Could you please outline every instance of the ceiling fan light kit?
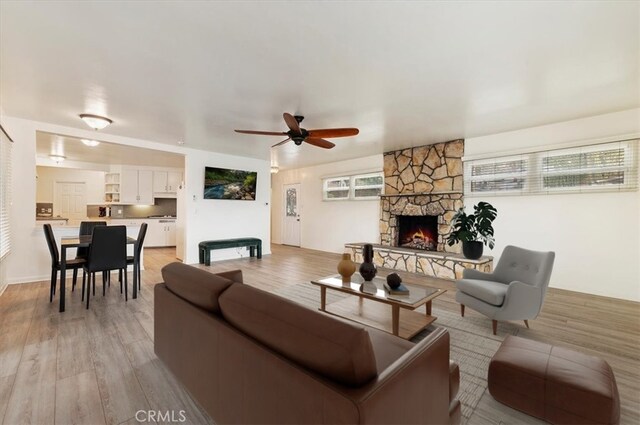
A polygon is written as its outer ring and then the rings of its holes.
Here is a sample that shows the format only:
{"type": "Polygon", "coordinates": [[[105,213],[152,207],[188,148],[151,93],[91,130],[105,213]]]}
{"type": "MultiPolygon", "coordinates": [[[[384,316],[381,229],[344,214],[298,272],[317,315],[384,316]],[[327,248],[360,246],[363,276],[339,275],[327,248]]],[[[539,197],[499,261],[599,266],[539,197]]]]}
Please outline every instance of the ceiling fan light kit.
{"type": "Polygon", "coordinates": [[[272,146],[275,147],[285,144],[289,141],[293,141],[295,145],[299,146],[303,143],[307,143],[314,146],[329,149],[333,148],[335,144],[323,138],[349,137],[357,135],[360,131],[356,128],[344,128],[324,129],[308,130],[300,127],[300,123],[304,120],[303,116],[284,113],[283,118],[289,130],[288,132],[274,132],[246,130],[235,130],[236,132],[244,134],[261,135],[287,136],[286,139],[272,146]]]}
{"type": "Polygon", "coordinates": [[[79,114],[79,117],[90,127],[96,130],[101,130],[114,122],[110,119],[102,116],[91,114],[79,114]]]}

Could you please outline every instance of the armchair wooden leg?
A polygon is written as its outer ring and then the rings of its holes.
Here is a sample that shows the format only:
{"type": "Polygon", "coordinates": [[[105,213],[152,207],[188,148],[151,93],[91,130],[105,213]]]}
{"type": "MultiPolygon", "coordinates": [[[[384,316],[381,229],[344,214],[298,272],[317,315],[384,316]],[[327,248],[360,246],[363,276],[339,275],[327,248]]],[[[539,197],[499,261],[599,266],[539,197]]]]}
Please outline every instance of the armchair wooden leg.
{"type": "Polygon", "coordinates": [[[529,329],[529,327],[528,320],[524,320],[524,322],[526,326],[527,329],[529,329]]]}
{"type": "Polygon", "coordinates": [[[492,320],[492,325],[493,335],[497,335],[497,329],[498,321],[496,320],[492,320]]]}
{"type": "Polygon", "coordinates": [[[462,304],[460,305],[461,309],[461,316],[464,317],[465,311],[465,305],[462,304]]]}

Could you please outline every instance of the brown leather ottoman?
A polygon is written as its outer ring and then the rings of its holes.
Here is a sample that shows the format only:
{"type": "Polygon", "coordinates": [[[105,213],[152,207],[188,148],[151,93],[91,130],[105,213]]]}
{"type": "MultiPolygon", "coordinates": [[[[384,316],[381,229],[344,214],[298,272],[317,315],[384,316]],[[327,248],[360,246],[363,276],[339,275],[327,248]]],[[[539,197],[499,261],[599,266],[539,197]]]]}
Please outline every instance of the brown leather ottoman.
{"type": "Polygon", "coordinates": [[[620,419],[619,395],[614,375],[608,363],[601,359],[563,348],[508,335],[490,362],[488,374],[488,386],[490,393],[497,401],[554,424],[618,424],[620,419]]]}

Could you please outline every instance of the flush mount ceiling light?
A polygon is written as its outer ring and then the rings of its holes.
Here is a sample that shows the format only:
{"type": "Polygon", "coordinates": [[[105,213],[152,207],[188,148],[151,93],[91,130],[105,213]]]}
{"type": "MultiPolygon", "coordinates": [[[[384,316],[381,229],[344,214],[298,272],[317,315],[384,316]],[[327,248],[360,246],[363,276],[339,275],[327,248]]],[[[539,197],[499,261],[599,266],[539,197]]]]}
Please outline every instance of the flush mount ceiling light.
{"type": "Polygon", "coordinates": [[[271,166],[271,174],[275,174],[279,172],[279,167],[277,166],[271,166]]]}
{"type": "Polygon", "coordinates": [[[91,114],[80,114],[79,117],[90,127],[96,130],[100,130],[104,128],[114,122],[111,119],[97,115],[91,114]]]}
{"type": "Polygon", "coordinates": [[[54,154],[50,155],[49,154],[50,160],[51,158],[54,162],[59,163],[63,162],[66,158],[65,156],[61,155],[52,155],[54,154]]]}
{"type": "Polygon", "coordinates": [[[100,142],[93,140],[86,139],[82,139],[82,143],[87,146],[91,147],[95,147],[99,145],[100,143],[100,142]]]}

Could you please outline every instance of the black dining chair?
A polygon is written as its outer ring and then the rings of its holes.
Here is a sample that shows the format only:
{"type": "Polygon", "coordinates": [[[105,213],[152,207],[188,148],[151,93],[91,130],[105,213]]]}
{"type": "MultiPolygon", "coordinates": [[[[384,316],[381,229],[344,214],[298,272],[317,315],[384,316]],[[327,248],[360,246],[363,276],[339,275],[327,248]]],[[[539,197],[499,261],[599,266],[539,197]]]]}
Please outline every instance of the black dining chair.
{"type": "MultiPolygon", "coordinates": [[[[107,225],[106,221],[81,221],[79,229],[79,236],[88,236],[92,235],[93,228],[97,226],[105,226],[107,225]]],[[[89,248],[87,247],[78,247],[76,253],[76,259],[87,259],[89,248]]],[[[74,280],[72,287],[72,291],[74,291],[76,285],[74,280]]],[[[105,276],[103,273],[103,279],[105,276]]]]}
{"type": "MultiPolygon", "coordinates": [[[[60,268],[60,260],[59,251],[57,246],[52,228],[50,224],[44,224],[43,227],[45,236],[51,257],[51,270],[50,293],[50,302],[52,302],[56,290],[57,282],[57,273],[60,268]]],[[[85,260],[77,258],[75,259],[66,260],[66,270],[73,269],[73,287],[76,283],[78,270],[85,264],[85,260]]],[[[67,277],[65,276],[60,276],[61,281],[67,277]]]]}
{"type": "MultiPolygon", "coordinates": [[[[127,243],[126,226],[96,226],[93,230],[91,243],[86,263],[84,265],[84,272],[90,276],[86,286],[85,283],[85,274],[83,274],[82,297],[84,301],[85,290],[85,285],[87,297],[86,304],[86,308],[89,309],[90,289],[92,283],[93,289],[93,294],[95,297],[95,272],[109,272],[112,270],[126,270],[127,264],[127,243]]],[[[125,300],[128,300],[127,276],[124,272],[125,300]]],[[[103,278],[103,297],[105,294],[105,281],[103,278]]]]}
{"type": "Polygon", "coordinates": [[[134,256],[127,256],[127,264],[133,264],[134,268],[133,273],[136,274],[138,285],[138,289],[141,289],[141,272],[140,261],[143,245],[147,230],[148,224],[146,223],[142,223],[138,235],[136,242],[134,246],[134,256]]]}

